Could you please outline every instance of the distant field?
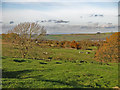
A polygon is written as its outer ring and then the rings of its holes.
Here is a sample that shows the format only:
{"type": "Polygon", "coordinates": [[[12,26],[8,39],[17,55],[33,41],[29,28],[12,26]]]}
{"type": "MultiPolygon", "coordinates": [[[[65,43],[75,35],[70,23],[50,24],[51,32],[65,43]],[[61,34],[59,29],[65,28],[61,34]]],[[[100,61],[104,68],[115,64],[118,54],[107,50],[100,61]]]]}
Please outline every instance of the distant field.
{"type": "MultiPolygon", "coordinates": [[[[63,40],[70,41],[75,40],[75,41],[88,40],[86,39],[95,40],[100,40],[98,39],[103,40],[105,40],[107,36],[108,37],[112,34],[110,33],[102,33],[100,34],[52,34],[54,35],[50,34],[52,35],[47,35],[42,38],[44,38],[48,40],[52,40],[65,41],[63,40]]],[[[2,37],[0,34],[0,39],[2,39],[2,37]]]]}
{"type": "Polygon", "coordinates": [[[112,34],[110,33],[102,33],[100,34],[63,34],[49,35],[48,35],[44,37],[48,40],[55,40],[62,41],[66,40],[70,41],[75,40],[77,41],[89,39],[92,40],[100,40],[98,39],[103,40],[105,40],[107,36],[108,37],[112,34]]]}

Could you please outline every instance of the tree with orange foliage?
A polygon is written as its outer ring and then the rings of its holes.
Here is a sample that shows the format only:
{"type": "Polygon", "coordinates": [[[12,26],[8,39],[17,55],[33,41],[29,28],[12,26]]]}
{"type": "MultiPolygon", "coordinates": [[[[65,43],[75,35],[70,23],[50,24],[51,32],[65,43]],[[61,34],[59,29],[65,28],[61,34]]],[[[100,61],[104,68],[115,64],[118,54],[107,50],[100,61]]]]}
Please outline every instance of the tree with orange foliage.
{"type": "Polygon", "coordinates": [[[96,53],[95,58],[97,61],[104,62],[118,62],[119,61],[118,54],[119,53],[118,50],[120,47],[120,32],[118,32],[113,34],[109,37],[111,38],[106,38],[106,43],[103,43],[103,45],[99,47],[98,51],[96,53]]]}

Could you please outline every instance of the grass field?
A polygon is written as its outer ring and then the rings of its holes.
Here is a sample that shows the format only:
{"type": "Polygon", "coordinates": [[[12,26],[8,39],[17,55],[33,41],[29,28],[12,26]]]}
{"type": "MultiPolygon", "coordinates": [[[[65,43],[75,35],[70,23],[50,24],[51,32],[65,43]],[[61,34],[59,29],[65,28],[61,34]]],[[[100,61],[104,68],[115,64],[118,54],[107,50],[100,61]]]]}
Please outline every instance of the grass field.
{"type": "MultiPolygon", "coordinates": [[[[94,55],[97,48],[95,47],[89,47],[93,50],[78,50],[74,49],[58,48],[41,48],[40,46],[36,46],[34,47],[30,50],[26,56],[26,58],[32,59],[36,58],[37,59],[47,59],[51,58],[55,60],[66,60],[70,61],[75,60],[80,60],[78,61],[83,60],[92,61],[94,59],[94,55]],[[46,55],[42,53],[47,52],[48,54],[46,55]],[[86,52],[91,52],[90,54],[86,54],[86,52]],[[84,53],[79,53],[79,52],[83,52],[84,53]]],[[[21,54],[17,48],[18,47],[13,48],[13,46],[9,44],[9,46],[8,48],[8,44],[4,44],[3,46],[2,44],[2,54],[3,56],[7,56],[12,58],[13,57],[21,58],[21,54]]]]}
{"type": "Polygon", "coordinates": [[[1,57],[3,58],[2,62],[3,66],[3,74],[2,83],[3,88],[111,88],[117,86],[118,86],[118,65],[116,64],[108,64],[110,65],[105,64],[101,65],[100,63],[96,62],[89,62],[83,63],[77,62],[73,62],[61,60],[52,60],[48,62],[43,60],[24,59],[19,58],[15,58],[1,57]]]}
{"type": "Polygon", "coordinates": [[[60,34],[56,35],[58,34],[54,35],[48,35],[44,37],[48,40],[53,40],[64,41],[65,40],[70,41],[74,40],[78,41],[90,39],[91,40],[100,40],[98,39],[103,40],[105,40],[107,36],[108,37],[112,34],[110,33],[103,33],[99,34],[60,34]]]}
{"type": "Polygon", "coordinates": [[[2,35],[0,33],[0,39],[2,39],[2,35]]]}
{"type": "MultiPolygon", "coordinates": [[[[98,48],[94,46],[92,47],[88,47],[92,50],[85,50],[79,49],[81,50],[64,48],[52,47],[45,47],[35,46],[31,48],[26,56],[26,60],[21,58],[21,54],[17,46],[13,48],[12,44],[11,44],[7,42],[3,42],[2,45],[2,88],[109,88],[118,87],[118,64],[116,63],[106,63],[96,62],[94,58],[97,49],[98,48]],[[86,52],[91,52],[87,55],[86,52]],[[45,55],[44,52],[48,52],[45,55]],[[81,52],[83,53],[78,53],[81,52]]],[[[49,39],[56,40],[64,40],[66,39],[71,41],[72,39],[77,40],[84,40],[88,38],[93,38],[97,39],[98,36],[94,35],[87,35],[83,36],[79,35],[68,35],[53,35],[49,36],[48,34],[47,38],[49,39]]],[[[105,38],[107,35],[109,38],[110,33],[106,34],[101,34],[101,38],[105,38]]]]}
{"type": "Polygon", "coordinates": [[[23,59],[19,57],[21,56],[20,54],[17,49],[18,48],[13,48],[12,45],[5,44],[1,47],[3,48],[2,67],[2,72],[3,76],[2,81],[2,87],[5,88],[110,88],[118,86],[118,64],[113,63],[103,64],[105,63],[101,64],[100,62],[96,62],[94,59],[94,55],[97,48],[95,47],[90,47],[90,48],[94,49],[90,51],[88,50],[78,50],[74,49],[56,48],[43,48],[37,47],[37,46],[32,49],[35,49],[30,51],[26,58],[31,58],[38,57],[34,59],[23,59]],[[48,52],[48,55],[44,55],[43,52],[48,52]],[[91,52],[90,54],[86,54],[87,51],[91,52]],[[84,53],[79,53],[79,51],[83,52],[84,53]],[[52,57],[50,60],[49,57],[52,57]]]}

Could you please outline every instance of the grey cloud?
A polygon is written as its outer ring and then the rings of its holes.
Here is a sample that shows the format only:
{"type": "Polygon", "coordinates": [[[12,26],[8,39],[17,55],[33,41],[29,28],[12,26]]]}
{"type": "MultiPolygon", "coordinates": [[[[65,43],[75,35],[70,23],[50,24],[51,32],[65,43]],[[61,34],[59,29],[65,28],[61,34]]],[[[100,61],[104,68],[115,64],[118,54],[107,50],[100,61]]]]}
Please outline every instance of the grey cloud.
{"type": "Polygon", "coordinates": [[[39,20],[35,22],[46,23],[44,22],[48,22],[51,23],[49,22],[58,23],[69,23],[71,21],[59,20],[55,20],[49,19],[51,20],[43,20],[39,21],[39,20]]]}
{"type": "Polygon", "coordinates": [[[13,24],[14,22],[15,21],[10,21],[10,24],[13,24]]]}
{"type": "Polygon", "coordinates": [[[102,14],[94,14],[90,15],[90,17],[104,17],[104,15],[102,14]]]}

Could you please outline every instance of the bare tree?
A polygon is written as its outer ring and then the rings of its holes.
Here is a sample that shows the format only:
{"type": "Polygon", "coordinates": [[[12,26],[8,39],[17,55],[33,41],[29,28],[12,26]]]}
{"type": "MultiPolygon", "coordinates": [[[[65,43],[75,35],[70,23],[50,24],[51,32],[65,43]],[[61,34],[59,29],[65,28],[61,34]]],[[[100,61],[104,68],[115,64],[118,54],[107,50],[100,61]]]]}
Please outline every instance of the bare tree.
{"type": "Polygon", "coordinates": [[[34,42],[31,42],[35,39],[38,39],[42,36],[46,34],[46,31],[44,27],[39,25],[40,24],[35,23],[25,22],[26,23],[21,23],[16,26],[16,28],[15,26],[13,30],[11,30],[11,32],[17,34],[13,42],[13,45],[17,45],[19,48],[21,52],[22,56],[22,58],[25,58],[30,48],[32,48],[34,44],[34,42]]]}

